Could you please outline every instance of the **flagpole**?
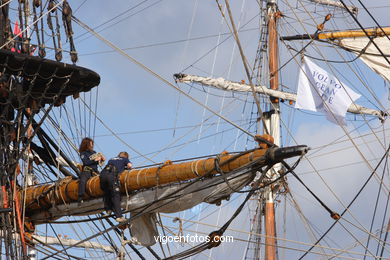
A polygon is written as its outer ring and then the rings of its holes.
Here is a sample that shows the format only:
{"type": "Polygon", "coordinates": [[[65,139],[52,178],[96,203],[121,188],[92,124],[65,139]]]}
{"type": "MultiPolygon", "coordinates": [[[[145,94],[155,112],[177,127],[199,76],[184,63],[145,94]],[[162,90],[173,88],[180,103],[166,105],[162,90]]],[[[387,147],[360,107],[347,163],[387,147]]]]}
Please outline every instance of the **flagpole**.
{"type": "MultiPolygon", "coordinates": [[[[276,0],[267,0],[268,26],[269,63],[270,83],[270,88],[276,90],[279,88],[278,61],[278,47],[277,24],[277,20],[279,17],[279,13],[277,10],[276,0]]],[[[264,191],[263,198],[265,201],[264,214],[265,222],[264,220],[266,238],[265,239],[265,260],[276,260],[276,235],[275,214],[274,193],[272,184],[264,191]]],[[[270,111],[265,113],[269,116],[266,116],[269,126],[271,136],[274,138],[274,143],[279,146],[280,144],[280,130],[279,99],[275,98],[271,98],[270,111]]],[[[278,176],[278,172],[280,168],[280,165],[276,165],[268,171],[267,176],[270,180],[276,179],[278,176]]]]}

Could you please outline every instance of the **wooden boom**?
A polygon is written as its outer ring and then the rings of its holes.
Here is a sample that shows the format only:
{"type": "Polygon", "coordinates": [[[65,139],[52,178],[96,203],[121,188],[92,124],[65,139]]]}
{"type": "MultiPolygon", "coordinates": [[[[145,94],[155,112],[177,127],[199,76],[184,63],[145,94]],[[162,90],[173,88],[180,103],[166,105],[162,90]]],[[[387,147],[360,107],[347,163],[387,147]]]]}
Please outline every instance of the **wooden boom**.
{"type": "MultiPolygon", "coordinates": [[[[175,164],[167,162],[160,166],[142,169],[126,170],[120,174],[120,190],[123,195],[136,190],[146,189],[166,184],[176,183],[186,181],[200,177],[200,176],[220,174],[222,172],[227,173],[256,161],[256,166],[260,167],[275,163],[283,159],[302,154],[307,152],[307,146],[299,146],[287,148],[260,148],[247,153],[231,155],[233,154],[224,153],[216,158],[211,158],[175,164]],[[216,165],[221,167],[218,171],[216,165]]],[[[78,180],[73,180],[69,177],[52,184],[47,184],[26,188],[25,194],[26,215],[41,210],[46,210],[56,205],[65,204],[77,201],[78,197],[78,180]]],[[[90,179],[87,183],[86,190],[87,196],[86,200],[103,197],[103,192],[100,188],[100,179],[98,175],[90,179]]]]}
{"type": "Polygon", "coordinates": [[[351,30],[347,31],[331,32],[320,33],[316,35],[312,34],[307,34],[281,37],[282,40],[310,40],[308,39],[320,40],[346,38],[368,37],[366,35],[367,32],[368,36],[375,37],[382,37],[386,35],[390,35],[390,27],[387,27],[383,28],[365,29],[365,31],[361,30],[351,30]]]}

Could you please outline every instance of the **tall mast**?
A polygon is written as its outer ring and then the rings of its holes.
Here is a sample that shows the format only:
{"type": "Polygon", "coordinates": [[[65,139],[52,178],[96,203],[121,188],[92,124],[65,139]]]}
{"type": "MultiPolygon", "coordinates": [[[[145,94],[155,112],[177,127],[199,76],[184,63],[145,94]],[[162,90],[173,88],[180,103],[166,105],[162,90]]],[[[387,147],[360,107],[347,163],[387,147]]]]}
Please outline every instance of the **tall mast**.
{"type": "MultiPolygon", "coordinates": [[[[269,65],[270,87],[272,89],[277,90],[279,85],[278,78],[278,53],[277,30],[277,24],[278,14],[276,0],[267,0],[268,28],[269,65]]],[[[271,185],[265,190],[264,195],[265,204],[264,213],[265,232],[266,236],[265,241],[265,260],[276,260],[276,243],[275,212],[274,198],[275,194],[271,185]]],[[[271,98],[271,102],[269,111],[265,113],[265,118],[267,121],[267,127],[270,131],[270,135],[274,138],[274,143],[279,146],[280,144],[279,98],[271,98]]],[[[275,165],[267,174],[268,179],[272,180],[278,178],[278,170],[280,169],[280,165],[275,165]]]]}

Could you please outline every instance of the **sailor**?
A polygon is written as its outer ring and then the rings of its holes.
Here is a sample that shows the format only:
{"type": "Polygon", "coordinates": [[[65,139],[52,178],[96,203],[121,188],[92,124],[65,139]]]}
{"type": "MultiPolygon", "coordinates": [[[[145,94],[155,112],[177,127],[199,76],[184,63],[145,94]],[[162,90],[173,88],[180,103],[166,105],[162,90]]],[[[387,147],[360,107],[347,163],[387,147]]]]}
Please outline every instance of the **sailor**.
{"type": "Polygon", "coordinates": [[[129,171],[132,167],[132,163],[128,160],[129,156],[127,152],[120,152],[117,157],[115,157],[109,160],[107,165],[102,171],[100,175],[100,186],[104,193],[104,206],[107,213],[109,215],[114,212],[117,222],[123,222],[127,220],[123,217],[121,208],[120,203],[120,195],[119,174],[125,170],[126,167],[129,171]]]}
{"type": "Polygon", "coordinates": [[[98,164],[102,165],[104,163],[105,159],[104,155],[100,153],[97,153],[93,150],[94,146],[94,142],[91,138],[86,137],[82,141],[79,148],[80,157],[83,164],[81,173],[79,177],[78,201],[78,203],[83,203],[83,196],[85,192],[86,188],[86,182],[90,179],[92,175],[98,175],[98,164]]]}

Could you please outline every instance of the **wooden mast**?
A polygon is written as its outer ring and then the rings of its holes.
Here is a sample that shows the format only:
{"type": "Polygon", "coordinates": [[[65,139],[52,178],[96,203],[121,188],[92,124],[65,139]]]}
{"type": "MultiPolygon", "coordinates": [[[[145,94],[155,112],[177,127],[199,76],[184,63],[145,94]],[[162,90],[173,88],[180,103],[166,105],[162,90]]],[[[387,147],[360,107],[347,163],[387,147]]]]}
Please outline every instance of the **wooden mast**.
{"type": "MultiPolygon", "coordinates": [[[[270,89],[277,90],[279,85],[278,78],[278,48],[277,25],[278,14],[276,0],[267,0],[268,26],[268,32],[269,62],[270,84],[270,89]]],[[[265,240],[265,260],[276,260],[276,243],[275,216],[274,193],[271,186],[267,188],[264,194],[265,204],[264,213],[265,222],[264,220],[266,237],[265,240]]],[[[280,142],[279,108],[279,99],[275,98],[271,98],[271,103],[270,110],[267,114],[266,118],[268,122],[271,136],[275,139],[275,144],[279,146],[280,142]]],[[[278,166],[274,166],[267,174],[270,180],[277,178],[278,166]]]]}

